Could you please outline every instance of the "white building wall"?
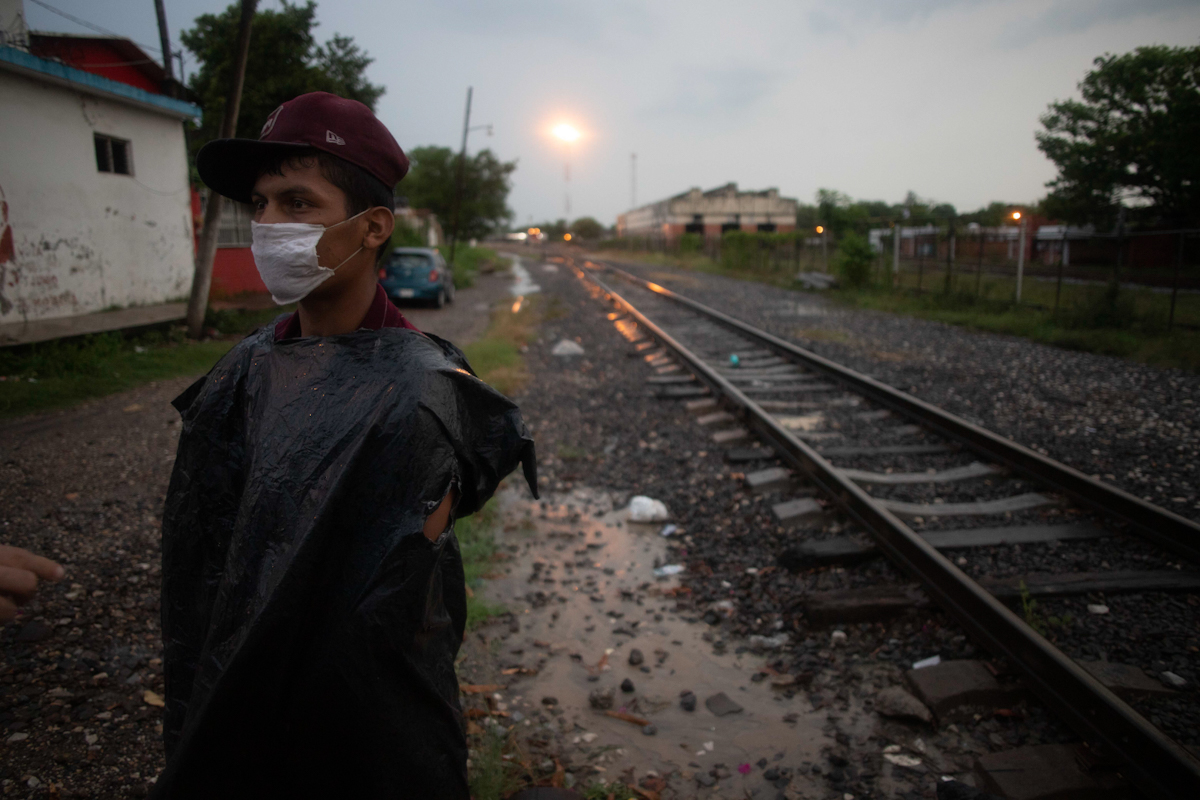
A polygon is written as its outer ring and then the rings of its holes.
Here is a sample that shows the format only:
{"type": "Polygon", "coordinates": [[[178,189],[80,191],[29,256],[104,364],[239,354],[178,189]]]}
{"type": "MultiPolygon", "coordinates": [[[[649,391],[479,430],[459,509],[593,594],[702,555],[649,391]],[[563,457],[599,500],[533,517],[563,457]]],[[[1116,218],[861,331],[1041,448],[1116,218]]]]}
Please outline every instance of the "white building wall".
{"type": "Polygon", "coordinates": [[[0,324],[82,314],[108,308],[155,304],[187,298],[193,271],[193,236],[183,124],[176,118],[0,70],[0,186],[15,247],[13,260],[0,264],[0,324]],[[102,173],[97,168],[92,134],[106,134],[129,141],[133,175],[102,173]]]}

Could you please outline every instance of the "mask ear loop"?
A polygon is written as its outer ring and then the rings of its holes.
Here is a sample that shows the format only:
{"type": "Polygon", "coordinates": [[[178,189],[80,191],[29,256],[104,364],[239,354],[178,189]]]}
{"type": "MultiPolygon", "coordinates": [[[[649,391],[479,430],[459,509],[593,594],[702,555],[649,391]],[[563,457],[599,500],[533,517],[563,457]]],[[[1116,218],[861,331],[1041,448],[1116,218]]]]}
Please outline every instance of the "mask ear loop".
{"type": "MultiPolygon", "coordinates": [[[[340,222],[330,226],[325,227],[325,231],[327,231],[344,224],[366,213],[372,209],[368,208],[340,222]]],[[[324,267],[334,272],[353,258],[364,249],[365,245],[361,245],[358,249],[336,266],[331,268],[324,267]]]]}

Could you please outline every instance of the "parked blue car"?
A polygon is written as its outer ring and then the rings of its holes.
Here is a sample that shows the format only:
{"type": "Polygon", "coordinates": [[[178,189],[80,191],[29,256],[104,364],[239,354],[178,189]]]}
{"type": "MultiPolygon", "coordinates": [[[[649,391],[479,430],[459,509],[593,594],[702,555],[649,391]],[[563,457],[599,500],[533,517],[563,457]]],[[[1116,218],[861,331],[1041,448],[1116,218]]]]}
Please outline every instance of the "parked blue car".
{"type": "Polygon", "coordinates": [[[439,252],[433,248],[402,247],[394,249],[381,266],[379,273],[379,281],[392,301],[409,300],[418,300],[430,302],[439,309],[454,299],[454,283],[451,271],[439,252]]]}

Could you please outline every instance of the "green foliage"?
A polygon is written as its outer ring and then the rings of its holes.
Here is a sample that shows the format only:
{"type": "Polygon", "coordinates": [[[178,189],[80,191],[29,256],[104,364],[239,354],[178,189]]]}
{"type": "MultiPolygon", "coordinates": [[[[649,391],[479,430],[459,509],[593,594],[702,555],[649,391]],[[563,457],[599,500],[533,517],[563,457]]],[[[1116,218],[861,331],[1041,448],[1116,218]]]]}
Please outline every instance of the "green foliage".
{"type": "Polygon", "coordinates": [[[688,254],[700,252],[703,248],[704,242],[704,238],[702,234],[694,233],[685,233],[680,237],[679,248],[681,253],[688,254]]]}
{"type": "Polygon", "coordinates": [[[1146,219],[1176,225],[1200,224],[1200,131],[1200,47],[1150,46],[1120,56],[1107,54],[1094,60],[1095,68],[1079,83],[1082,99],[1053,102],[1041,120],[1045,130],[1036,134],[1039,149],[1058,167],[1059,175],[1047,185],[1052,190],[1046,201],[1046,212],[1076,222],[1091,222],[1106,228],[1113,225],[1121,198],[1136,198],[1150,207],[1135,213],[1146,219]]]}
{"type": "Polygon", "coordinates": [[[479,738],[471,752],[471,764],[469,770],[469,785],[470,795],[473,800],[501,800],[515,790],[520,784],[518,765],[504,759],[505,751],[511,749],[513,744],[509,736],[502,731],[489,726],[479,738]]]}
{"type": "Polygon", "coordinates": [[[588,240],[592,241],[600,239],[604,232],[604,226],[592,217],[584,217],[575,220],[571,225],[570,231],[583,240],[588,240]]]}
{"type": "MultiPolygon", "coordinates": [[[[281,0],[281,9],[257,11],[253,21],[247,69],[235,133],[236,137],[257,138],[268,115],[282,103],[306,92],[325,91],[359,101],[373,109],[385,89],[366,80],[365,69],[373,61],[349,37],[336,34],[323,46],[314,39],[316,3],[310,0],[302,5],[281,0]]],[[[232,74],[241,6],[236,2],[218,14],[204,14],[196,18],[193,28],[182,32],[179,39],[200,65],[188,83],[204,110],[201,126],[190,138],[193,154],[205,143],[218,136],[232,74]]]]}
{"type": "MultiPolygon", "coordinates": [[[[517,167],[517,161],[501,162],[490,150],[484,149],[464,160],[462,204],[458,211],[458,240],[481,239],[495,231],[505,229],[512,215],[506,201],[511,187],[510,177],[517,167]]],[[[415,148],[408,152],[412,166],[409,173],[396,190],[406,196],[411,207],[431,210],[437,215],[448,238],[454,225],[455,205],[459,157],[457,153],[447,147],[425,146],[415,148]]]]}
{"type": "Polygon", "coordinates": [[[397,219],[389,245],[390,248],[403,247],[428,247],[428,241],[425,234],[418,228],[409,225],[397,219]]]}
{"type": "Polygon", "coordinates": [[[848,285],[857,288],[865,287],[870,281],[872,267],[877,257],[867,238],[851,231],[846,233],[839,244],[835,262],[836,271],[842,275],[848,285]]]}
{"type": "Polygon", "coordinates": [[[494,531],[497,524],[498,515],[493,502],[489,501],[482,509],[471,516],[458,520],[454,527],[462,555],[466,585],[470,588],[467,598],[467,629],[471,630],[491,617],[505,612],[504,606],[486,602],[473,591],[482,584],[483,578],[492,568],[495,554],[497,549],[494,538],[494,531]]]}

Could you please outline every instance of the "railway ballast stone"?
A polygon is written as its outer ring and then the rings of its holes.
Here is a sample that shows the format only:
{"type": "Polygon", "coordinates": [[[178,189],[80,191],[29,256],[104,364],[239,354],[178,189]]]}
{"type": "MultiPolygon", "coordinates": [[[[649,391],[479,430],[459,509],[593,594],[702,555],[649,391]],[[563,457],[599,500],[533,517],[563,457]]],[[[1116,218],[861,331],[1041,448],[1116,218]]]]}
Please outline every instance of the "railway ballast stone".
{"type": "Polygon", "coordinates": [[[1021,747],[979,756],[974,765],[977,781],[981,789],[1015,800],[1045,800],[1074,797],[1102,800],[1127,796],[1123,781],[1116,773],[1096,771],[1085,773],[1079,766],[1079,745],[1050,744],[1021,747]]]}
{"type": "Polygon", "coordinates": [[[1006,707],[1019,698],[1019,692],[1001,685],[982,661],[968,659],[956,659],[920,669],[910,669],[905,674],[906,679],[917,697],[944,722],[956,709],[966,706],[982,706],[990,708],[1006,707]]]}
{"type": "Polygon", "coordinates": [[[929,708],[902,687],[892,686],[879,692],[874,699],[874,707],[877,713],[883,716],[900,719],[913,719],[928,723],[932,722],[933,716],[929,708]]]}

